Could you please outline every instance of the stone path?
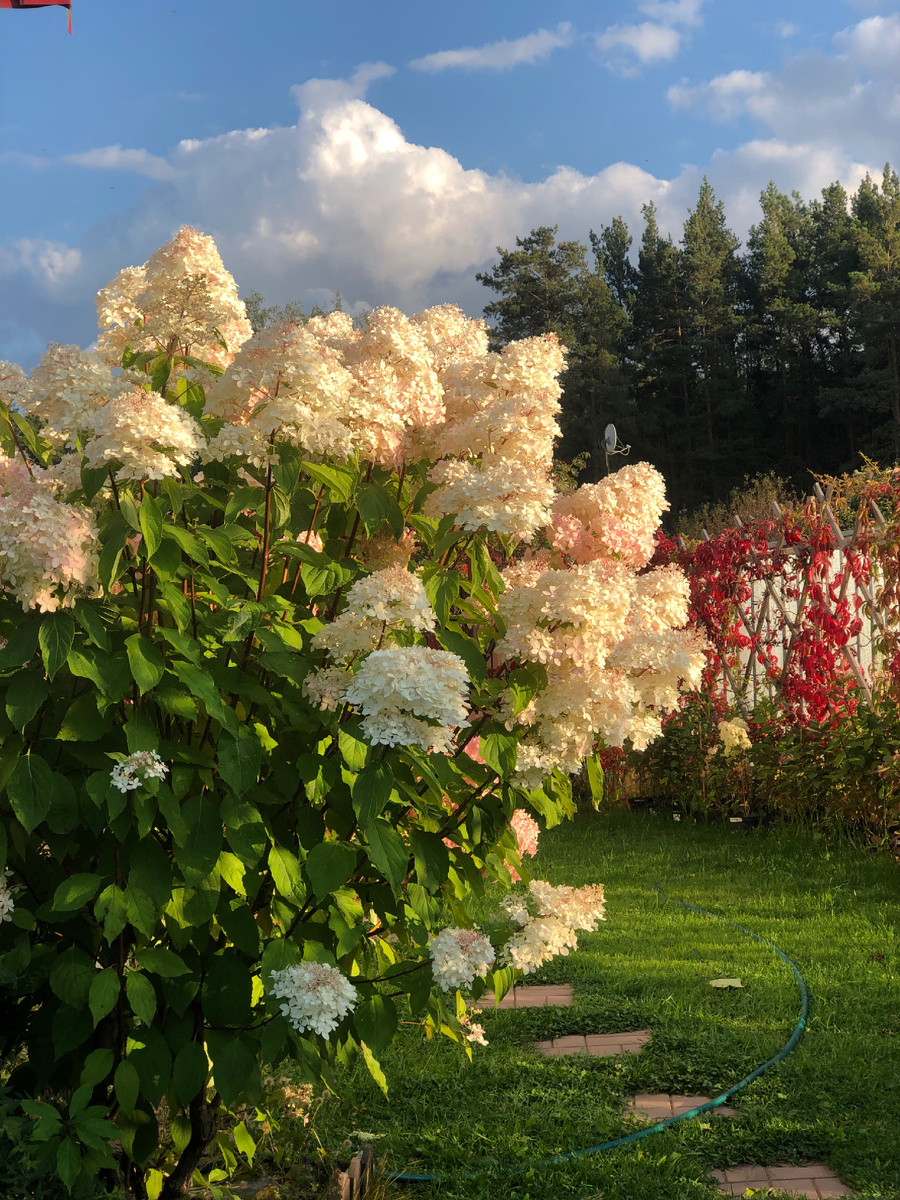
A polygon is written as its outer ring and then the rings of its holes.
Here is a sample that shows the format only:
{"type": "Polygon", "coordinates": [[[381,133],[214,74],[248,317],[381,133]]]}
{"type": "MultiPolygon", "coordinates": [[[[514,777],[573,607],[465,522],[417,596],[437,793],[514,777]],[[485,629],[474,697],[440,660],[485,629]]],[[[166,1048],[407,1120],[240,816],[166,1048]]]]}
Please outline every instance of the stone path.
{"type": "MultiPolygon", "coordinates": [[[[571,984],[558,984],[556,985],[537,985],[514,988],[507,993],[496,1007],[503,1010],[517,1008],[541,1007],[550,1005],[569,1006],[573,1003],[573,992],[571,984]]],[[[486,992],[477,1003],[477,1007],[487,1010],[494,1007],[495,997],[492,992],[486,992]]]]}
{"type": "MultiPolygon", "coordinates": [[[[704,1096],[688,1096],[663,1093],[657,1094],[638,1094],[627,1104],[627,1111],[636,1117],[655,1123],[659,1121],[672,1118],[708,1102],[712,1098],[704,1096]]],[[[736,1110],[726,1105],[720,1105],[716,1109],[708,1110],[708,1115],[718,1115],[733,1117],[738,1115],[736,1110]]]]}
{"type": "Polygon", "coordinates": [[[711,1172],[718,1182],[720,1192],[727,1196],[741,1197],[748,1188],[759,1189],[775,1187],[810,1200],[822,1200],[834,1197],[851,1197],[852,1193],[825,1164],[806,1164],[798,1166],[771,1166],[741,1165],[721,1171],[711,1172]]]}
{"type": "Polygon", "coordinates": [[[630,1032],[606,1034],[570,1035],[535,1043],[535,1048],[541,1053],[549,1057],[577,1054],[585,1054],[601,1057],[615,1056],[627,1053],[638,1053],[650,1039],[651,1033],[648,1029],[630,1032]]]}

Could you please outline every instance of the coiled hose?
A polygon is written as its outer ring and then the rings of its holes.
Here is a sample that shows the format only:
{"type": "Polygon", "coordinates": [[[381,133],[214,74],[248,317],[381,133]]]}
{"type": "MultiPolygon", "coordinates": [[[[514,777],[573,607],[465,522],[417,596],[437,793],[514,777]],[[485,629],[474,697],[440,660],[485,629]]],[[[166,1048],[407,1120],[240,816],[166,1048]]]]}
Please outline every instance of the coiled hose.
{"type": "MultiPolygon", "coordinates": [[[[738,930],[772,950],[790,969],[798,985],[801,1000],[799,1017],[790,1038],[776,1054],[718,1096],[692,1109],[625,1136],[584,1148],[517,1164],[503,1173],[510,1174],[532,1167],[550,1165],[615,1149],[640,1140],[679,1122],[691,1119],[727,1103],[733,1096],[782,1060],[795,1049],[806,1027],[809,1004],[807,986],[797,966],[772,942],[747,928],[720,915],[668,896],[657,884],[654,889],[662,899],[704,916],[712,917],[738,930]]],[[[384,1171],[378,1172],[394,1181],[411,1182],[438,1182],[453,1179],[468,1180],[495,1169],[491,1164],[469,1171],[437,1174],[384,1171]]]]}

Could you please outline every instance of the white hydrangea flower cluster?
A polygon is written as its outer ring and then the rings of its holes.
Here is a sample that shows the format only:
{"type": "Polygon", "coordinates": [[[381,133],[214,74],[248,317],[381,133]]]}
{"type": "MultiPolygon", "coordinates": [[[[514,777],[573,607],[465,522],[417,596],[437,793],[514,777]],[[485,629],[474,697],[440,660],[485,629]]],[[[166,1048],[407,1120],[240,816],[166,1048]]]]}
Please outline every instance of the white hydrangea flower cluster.
{"type": "Polygon", "coordinates": [[[186,225],[172,240],[155,252],[143,266],[124,268],[97,296],[98,317],[101,333],[98,344],[100,354],[112,365],[120,364],[125,347],[144,352],[159,352],[173,350],[226,368],[236,352],[253,332],[234,280],[224,266],[213,239],[186,225]]]}
{"type": "Polygon", "coordinates": [[[26,386],[27,376],[23,369],[17,364],[2,359],[0,363],[0,402],[10,405],[16,402],[26,386]]]}
{"type": "Polygon", "coordinates": [[[429,939],[429,948],[435,980],[444,992],[470,987],[476,977],[484,977],[496,959],[495,951],[488,938],[477,929],[446,928],[429,939]]]}
{"type": "Polygon", "coordinates": [[[36,608],[43,612],[51,612],[74,603],[77,596],[93,590],[97,584],[100,545],[93,513],[85,506],[63,503],[54,496],[56,481],[38,468],[33,468],[33,478],[23,463],[16,459],[0,457],[0,584],[12,592],[25,610],[36,608]]]}
{"type": "Polygon", "coordinates": [[[13,919],[11,915],[15,907],[12,891],[9,886],[9,872],[0,872],[0,922],[9,922],[13,919]]]}
{"type": "Polygon", "coordinates": [[[343,700],[358,707],[363,714],[362,733],[371,744],[417,745],[428,751],[447,753],[452,749],[454,731],[467,723],[467,693],[469,678],[464,661],[456,654],[421,646],[384,648],[369,654],[356,673],[349,677],[343,700]]]}
{"type": "Polygon", "coordinates": [[[282,1013],[297,1032],[311,1031],[327,1038],[356,1005],[357,991],[340,971],[327,964],[306,962],[271,973],[272,996],[285,1001],[280,1007],[282,1013]]]}
{"type": "Polygon", "coordinates": [[[558,955],[566,955],[577,946],[577,931],[595,931],[600,921],[605,920],[604,891],[602,885],[587,885],[581,888],[551,885],[545,881],[536,880],[529,884],[529,897],[511,895],[504,898],[502,905],[508,917],[522,928],[508,940],[504,948],[504,956],[511,965],[527,975],[558,955]]]}
{"type": "Polygon", "coordinates": [[[182,407],[167,402],[161,395],[134,386],[111,400],[95,414],[93,429],[94,435],[84,448],[85,457],[91,467],[115,466],[119,477],[126,479],[159,479],[178,476],[177,466],[188,466],[201,449],[203,439],[197,422],[182,407]]]}
{"type": "Polygon", "coordinates": [[[93,429],[99,411],[121,386],[121,377],[114,376],[110,366],[95,353],[81,349],[76,345],[62,345],[50,343],[17,398],[24,411],[46,423],[41,430],[43,436],[57,445],[74,444],[76,437],[93,429]]]}
{"type": "Polygon", "coordinates": [[[751,743],[749,735],[747,722],[741,718],[733,718],[729,720],[721,721],[718,726],[718,735],[723,747],[725,757],[735,756],[751,748],[751,743]]]}
{"type": "Polygon", "coordinates": [[[346,660],[358,653],[367,653],[385,640],[395,630],[431,631],[435,628],[436,619],[419,576],[396,564],[357,580],[347,591],[347,609],[330,623],[317,632],[313,639],[313,647],[327,649],[335,659],[346,660]]]}
{"type": "Polygon", "coordinates": [[[461,527],[475,530],[482,527],[524,539],[549,522],[554,492],[549,476],[554,442],[560,431],[557,420],[561,390],[557,378],[564,366],[564,352],[554,334],[512,342],[499,354],[485,354],[466,361],[447,362],[441,376],[444,393],[445,421],[431,429],[429,444],[435,456],[456,455],[457,459],[436,463],[429,478],[440,486],[426,499],[425,512],[435,518],[454,511],[461,527]]]}
{"type": "Polygon", "coordinates": [[[156,751],[138,751],[125,758],[112,769],[110,777],[112,786],[124,793],[138,788],[148,778],[164,778],[168,768],[156,751]]]}

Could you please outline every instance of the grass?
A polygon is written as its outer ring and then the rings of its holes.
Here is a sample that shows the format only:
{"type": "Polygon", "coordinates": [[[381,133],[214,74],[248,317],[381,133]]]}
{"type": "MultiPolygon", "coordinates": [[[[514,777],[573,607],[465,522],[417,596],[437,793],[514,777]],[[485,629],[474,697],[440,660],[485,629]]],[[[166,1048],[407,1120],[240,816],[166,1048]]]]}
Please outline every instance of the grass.
{"type": "Polygon", "coordinates": [[[533,874],[556,883],[606,883],[608,921],[598,934],[582,935],[577,953],[548,965],[534,981],[573,983],[574,1007],[484,1013],[489,1049],[474,1048],[473,1064],[445,1038],[426,1043],[416,1028],[405,1029],[382,1059],[391,1087],[386,1101],[364,1069],[351,1068],[339,1075],[339,1094],[317,1108],[315,1129],[324,1146],[335,1147],[351,1133],[359,1142],[371,1136],[382,1166],[398,1171],[441,1173],[491,1168],[474,1179],[402,1186],[420,1200],[566,1200],[708,1200],[719,1195],[709,1171],[737,1164],[825,1161],[860,1198],[900,1200],[900,948],[898,941],[898,868],[889,860],[794,829],[749,833],[669,822],[661,817],[588,813],[543,835],[533,874]],[[658,882],[673,897],[713,910],[771,940],[799,965],[810,992],[811,1020],[797,1051],[734,1098],[740,1117],[703,1116],[614,1151],[544,1167],[534,1160],[607,1141],[635,1129],[623,1116],[623,1104],[632,1093],[667,1091],[715,1096],[778,1051],[793,1030],[799,1010],[798,990],[789,970],[771,951],[726,924],[660,901],[652,886],[658,882]],[[641,1054],[616,1059],[542,1058],[529,1044],[555,1035],[651,1028],[652,1042],[641,1054]],[[712,978],[740,976],[743,990],[711,989],[712,978]]]}

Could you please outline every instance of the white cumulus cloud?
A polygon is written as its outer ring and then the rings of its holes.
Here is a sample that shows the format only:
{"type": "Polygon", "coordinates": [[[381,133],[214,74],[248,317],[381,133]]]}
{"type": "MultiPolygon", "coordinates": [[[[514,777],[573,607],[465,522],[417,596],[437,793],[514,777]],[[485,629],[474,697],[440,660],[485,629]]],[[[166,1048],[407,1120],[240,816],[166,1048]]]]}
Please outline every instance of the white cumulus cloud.
{"type": "MultiPolygon", "coordinates": [[[[597,48],[601,51],[629,51],[642,63],[665,61],[675,58],[681,45],[682,34],[671,26],[650,22],[637,24],[612,25],[595,38],[597,48]]],[[[615,60],[608,65],[616,66],[615,60]]]]}
{"type": "Polygon", "coordinates": [[[704,0],[643,0],[639,5],[640,11],[649,16],[664,23],[696,25],[701,24],[704,0]]]}
{"type": "Polygon", "coordinates": [[[119,144],[105,147],[94,148],[86,152],[66,155],[61,159],[64,162],[89,168],[111,170],[123,170],[143,175],[156,180],[172,179],[174,172],[171,164],[164,158],[154,155],[143,149],[123,149],[119,144]]]}
{"type": "Polygon", "coordinates": [[[485,69],[500,70],[523,64],[532,64],[548,56],[553,50],[571,45],[575,33],[570,22],[562,22],[553,30],[540,29],[515,40],[503,40],[477,47],[468,47],[440,51],[412,60],[408,65],[415,70],[434,73],[450,69],[481,70],[485,69]]]}

